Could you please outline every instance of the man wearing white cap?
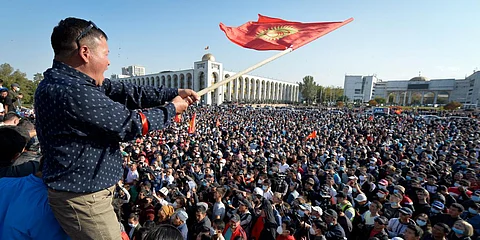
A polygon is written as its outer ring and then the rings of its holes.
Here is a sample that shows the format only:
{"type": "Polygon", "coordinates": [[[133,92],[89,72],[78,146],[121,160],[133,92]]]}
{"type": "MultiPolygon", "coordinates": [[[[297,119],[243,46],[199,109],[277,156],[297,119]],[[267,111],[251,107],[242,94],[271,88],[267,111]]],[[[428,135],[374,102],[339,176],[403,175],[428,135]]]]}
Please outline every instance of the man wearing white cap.
{"type": "Polygon", "coordinates": [[[183,238],[186,240],[188,236],[188,229],[186,223],[186,222],[188,218],[188,214],[183,210],[179,210],[171,217],[172,223],[173,225],[177,227],[177,229],[179,229],[182,234],[183,238]]]}

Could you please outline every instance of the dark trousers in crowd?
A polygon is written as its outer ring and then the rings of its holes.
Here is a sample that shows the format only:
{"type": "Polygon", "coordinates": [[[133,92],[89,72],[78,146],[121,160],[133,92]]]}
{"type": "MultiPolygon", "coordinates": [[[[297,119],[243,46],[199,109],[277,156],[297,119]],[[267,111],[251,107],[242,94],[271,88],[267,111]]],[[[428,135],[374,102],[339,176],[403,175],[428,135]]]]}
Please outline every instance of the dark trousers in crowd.
{"type": "Polygon", "coordinates": [[[74,240],[116,240],[121,239],[120,227],[115,213],[113,209],[112,202],[115,186],[93,193],[75,193],[58,191],[49,189],[48,193],[49,203],[54,214],[59,223],[66,233],[74,240]]]}

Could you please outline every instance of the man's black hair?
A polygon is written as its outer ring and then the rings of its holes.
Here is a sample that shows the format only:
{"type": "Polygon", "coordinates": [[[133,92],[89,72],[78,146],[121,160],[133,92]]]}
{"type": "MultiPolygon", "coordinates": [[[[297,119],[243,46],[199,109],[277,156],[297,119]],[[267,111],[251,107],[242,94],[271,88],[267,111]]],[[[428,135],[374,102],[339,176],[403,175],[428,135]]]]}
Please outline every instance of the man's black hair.
{"type": "Polygon", "coordinates": [[[13,120],[11,119],[17,118],[21,119],[21,116],[14,112],[8,112],[4,117],[4,121],[13,120]]]}
{"type": "Polygon", "coordinates": [[[422,237],[423,233],[423,231],[419,226],[413,225],[408,225],[407,228],[413,231],[416,237],[422,237]]]}
{"type": "Polygon", "coordinates": [[[155,240],[159,239],[166,240],[184,240],[184,239],[180,231],[175,226],[167,224],[163,224],[153,229],[148,233],[144,239],[147,240],[155,240]]]}
{"type": "Polygon", "coordinates": [[[0,167],[7,167],[11,165],[14,158],[17,154],[21,153],[25,147],[27,143],[27,139],[14,127],[0,127],[0,167]]]}
{"type": "Polygon", "coordinates": [[[107,41],[108,39],[107,35],[99,28],[97,28],[92,22],[77,18],[70,17],[60,21],[56,27],[53,30],[51,37],[51,44],[53,49],[56,56],[60,56],[65,55],[70,53],[78,48],[76,39],[92,24],[94,25],[89,31],[84,34],[80,41],[92,40],[96,38],[104,37],[107,41]]]}

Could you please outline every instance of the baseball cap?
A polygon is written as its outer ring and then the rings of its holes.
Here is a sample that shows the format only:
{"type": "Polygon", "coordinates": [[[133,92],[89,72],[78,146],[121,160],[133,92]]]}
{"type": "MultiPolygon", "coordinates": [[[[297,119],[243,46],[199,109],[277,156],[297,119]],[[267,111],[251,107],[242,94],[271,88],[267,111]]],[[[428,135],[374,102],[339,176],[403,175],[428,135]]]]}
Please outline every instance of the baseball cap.
{"type": "Polygon", "coordinates": [[[259,195],[263,196],[264,193],[262,189],[258,187],[256,187],[253,192],[255,195],[259,195]]]}
{"type": "Polygon", "coordinates": [[[187,222],[186,221],[188,218],[188,214],[183,210],[179,210],[176,212],[176,216],[183,222],[187,222]]]}
{"type": "Polygon", "coordinates": [[[317,206],[313,206],[315,207],[312,207],[312,213],[313,211],[318,213],[319,215],[323,215],[323,211],[321,207],[317,206]]]}
{"type": "Polygon", "coordinates": [[[236,222],[240,221],[240,216],[237,214],[233,214],[233,215],[230,220],[234,222],[236,222]]]}
{"type": "Polygon", "coordinates": [[[354,199],[358,202],[368,201],[366,200],[368,200],[365,194],[362,193],[363,194],[356,195],[358,196],[354,199]]]}
{"type": "Polygon", "coordinates": [[[17,83],[12,83],[11,85],[12,89],[14,87],[19,87],[21,86],[17,83]]]}
{"type": "Polygon", "coordinates": [[[443,210],[444,208],[444,204],[439,201],[435,201],[432,203],[432,207],[434,207],[440,210],[443,210]]]}
{"type": "Polygon", "coordinates": [[[387,225],[388,223],[388,219],[384,216],[380,216],[378,217],[377,217],[373,220],[376,222],[383,225],[387,225]]]}
{"type": "Polygon", "coordinates": [[[383,179],[378,182],[379,184],[384,186],[388,186],[388,181],[384,179],[383,179]]]}
{"type": "Polygon", "coordinates": [[[338,215],[335,210],[331,209],[329,209],[325,211],[324,214],[326,216],[330,216],[336,218],[338,217],[338,215]]]}
{"type": "Polygon", "coordinates": [[[412,215],[413,213],[411,209],[406,207],[403,207],[399,209],[400,212],[406,215],[412,215]]]}

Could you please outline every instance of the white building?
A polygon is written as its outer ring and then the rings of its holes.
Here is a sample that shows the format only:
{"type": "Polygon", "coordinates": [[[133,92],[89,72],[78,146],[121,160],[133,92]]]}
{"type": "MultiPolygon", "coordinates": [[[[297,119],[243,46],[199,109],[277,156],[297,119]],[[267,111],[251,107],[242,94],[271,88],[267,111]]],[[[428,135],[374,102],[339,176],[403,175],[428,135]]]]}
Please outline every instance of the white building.
{"type": "MultiPolygon", "coordinates": [[[[232,102],[267,102],[271,101],[282,102],[298,102],[299,88],[298,84],[277,80],[250,75],[244,75],[220,87],[213,91],[202,96],[201,102],[205,104],[221,104],[225,101],[232,102]]],[[[235,74],[236,73],[224,70],[222,63],[216,61],[212,54],[205,54],[200,61],[194,62],[194,68],[177,71],[165,71],[158,73],[139,76],[134,76],[126,78],[111,78],[119,81],[133,83],[143,85],[163,86],[177,88],[187,88],[195,90],[197,92],[214,84],[235,74]]]]}
{"type": "Polygon", "coordinates": [[[421,76],[415,77],[409,80],[391,80],[385,81],[377,79],[375,76],[364,76],[346,75],[344,83],[344,95],[348,97],[349,101],[361,100],[363,102],[367,102],[376,97],[380,97],[386,99],[387,103],[399,105],[426,105],[445,104],[452,101],[456,101],[461,103],[466,106],[474,106],[476,107],[480,105],[480,72],[477,71],[464,79],[430,79],[421,76]]]}
{"type": "Polygon", "coordinates": [[[141,76],[145,75],[145,67],[138,66],[134,65],[126,67],[122,67],[122,75],[133,77],[136,76],[141,76]]]}
{"type": "Polygon", "coordinates": [[[378,79],[374,76],[347,75],[346,74],[344,84],[344,96],[348,97],[349,101],[356,101],[367,102],[372,98],[373,92],[373,88],[374,84],[378,82],[378,79]]]}

